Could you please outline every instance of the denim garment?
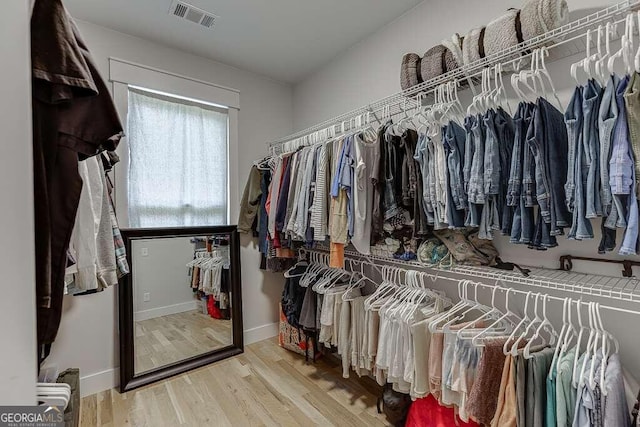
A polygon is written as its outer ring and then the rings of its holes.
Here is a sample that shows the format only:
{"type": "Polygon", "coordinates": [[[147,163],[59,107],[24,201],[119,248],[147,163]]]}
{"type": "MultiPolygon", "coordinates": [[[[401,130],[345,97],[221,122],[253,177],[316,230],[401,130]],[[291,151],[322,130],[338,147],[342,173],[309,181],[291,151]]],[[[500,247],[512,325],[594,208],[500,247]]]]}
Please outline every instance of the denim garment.
{"type": "Polygon", "coordinates": [[[634,160],[629,150],[630,142],[626,106],[624,100],[624,94],[627,88],[629,81],[629,77],[627,76],[620,80],[616,93],[616,100],[619,112],[617,121],[614,130],[614,134],[612,144],[612,152],[610,162],[610,184],[612,194],[629,194],[629,189],[634,183],[632,176],[632,170],[634,166],[634,160]]]}
{"type": "Polygon", "coordinates": [[[412,129],[407,129],[403,134],[400,141],[400,149],[402,153],[403,160],[402,169],[403,182],[402,195],[403,204],[407,209],[412,210],[416,194],[417,184],[417,165],[413,157],[417,143],[418,135],[416,131],[412,129]]]}
{"type": "Polygon", "coordinates": [[[573,218],[572,225],[567,238],[580,240],[593,238],[593,231],[591,223],[585,216],[586,204],[585,190],[587,183],[587,178],[588,168],[584,166],[586,162],[583,139],[584,119],[584,111],[582,105],[582,100],[584,97],[584,88],[577,87],[571,102],[568,106],[565,115],[565,122],[569,138],[569,149],[574,151],[569,154],[570,163],[572,153],[574,155],[573,170],[573,194],[568,193],[570,182],[569,177],[565,186],[565,193],[568,205],[573,208],[573,218]],[[573,202],[571,205],[571,197],[573,197],[573,202]]]}
{"type": "Polygon", "coordinates": [[[539,105],[536,105],[532,122],[527,133],[527,143],[532,153],[535,164],[535,192],[539,208],[539,215],[541,215],[544,222],[551,223],[551,205],[550,201],[551,195],[551,189],[549,177],[547,172],[545,159],[547,155],[546,150],[546,146],[543,134],[543,120],[539,105]]]}
{"type": "Polygon", "coordinates": [[[602,206],[600,196],[601,191],[600,189],[599,154],[600,150],[599,133],[597,128],[599,111],[603,93],[602,87],[592,78],[584,88],[583,109],[584,118],[583,125],[583,132],[584,158],[586,162],[583,166],[587,168],[587,182],[584,192],[586,200],[586,218],[592,218],[602,215],[602,206]]]}
{"type": "Polygon", "coordinates": [[[599,112],[598,123],[600,143],[600,172],[602,196],[603,215],[609,215],[612,205],[612,197],[609,179],[609,164],[611,156],[613,131],[618,117],[618,109],[616,99],[616,90],[620,79],[614,74],[608,80],[602,99],[599,112]]]}
{"type": "Polygon", "coordinates": [[[555,236],[551,235],[550,230],[550,224],[546,223],[538,211],[537,218],[535,224],[535,228],[532,241],[529,246],[529,247],[533,249],[544,250],[558,246],[557,241],[555,236]]]}
{"type": "Polygon", "coordinates": [[[600,151],[599,155],[600,163],[601,195],[603,213],[604,217],[601,226],[602,237],[598,249],[598,253],[602,254],[615,249],[616,243],[616,226],[618,215],[613,200],[609,179],[609,165],[611,156],[613,132],[618,116],[618,109],[616,99],[616,91],[619,81],[618,75],[613,74],[609,79],[605,88],[600,106],[598,121],[598,125],[600,142],[600,151]]]}
{"type": "Polygon", "coordinates": [[[434,221],[434,212],[429,190],[430,185],[429,161],[428,156],[427,141],[428,137],[424,134],[420,134],[418,140],[415,151],[414,158],[418,163],[422,178],[422,187],[418,190],[422,193],[420,198],[426,217],[427,224],[433,225],[434,221]]]}
{"type": "Polygon", "coordinates": [[[521,235],[512,235],[512,237],[519,237],[521,243],[526,244],[530,244],[534,237],[535,226],[534,215],[534,207],[536,203],[535,190],[535,163],[532,152],[526,141],[527,134],[533,120],[534,114],[536,108],[535,104],[528,104],[524,111],[522,131],[523,129],[522,140],[523,159],[522,166],[522,186],[520,200],[520,208],[521,224],[520,231],[521,235]]]}
{"type": "MultiPolygon", "coordinates": [[[[564,187],[567,177],[567,161],[568,143],[566,127],[564,123],[563,114],[545,99],[541,98],[538,101],[538,110],[542,119],[542,126],[539,130],[543,137],[546,147],[545,168],[548,174],[550,188],[551,222],[550,234],[555,236],[563,234],[563,228],[571,225],[571,218],[564,201],[565,194],[564,187]]],[[[541,123],[536,123],[537,127],[541,123]]]]}
{"type": "Polygon", "coordinates": [[[465,131],[461,126],[451,120],[446,128],[444,139],[445,152],[447,156],[447,160],[449,180],[449,188],[451,195],[451,199],[453,203],[453,209],[462,210],[464,211],[467,207],[464,186],[463,164],[465,155],[465,131]]]}
{"type": "Polygon", "coordinates": [[[397,215],[400,211],[398,204],[398,197],[397,189],[401,189],[401,178],[397,173],[400,169],[398,166],[399,157],[394,142],[395,136],[390,133],[390,129],[388,126],[384,133],[382,149],[384,152],[384,163],[382,163],[385,179],[383,195],[383,219],[387,220],[397,215]]]}
{"type": "Polygon", "coordinates": [[[484,148],[484,196],[495,195],[499,194],[500,170],[500,161],[499,142],[495,127],[496,113],[492,108],[484,114],[485,139],[484,148]]]}
{"type": "Polygon", "coordinates": [[[524,116],[527,105],[525,102],[520,102],[513,119],[514,127],[514,141],[513,150],[509,172],[509,176],[506,201],[507,206],[519,206],[519,202],[522,186],[522,168],[524,135],[526,135],[526,129],[523,129],[524,125],[524,116]]]}
{"type": "Polygon", "coordinates": [[[478,114],[471,128],[473,134],[474,150],[469,181],[469,188],[468,192],[469,202],[477,204],[484,204],[485,200],[484,185],[484,177],[485,137],[486,133],[484,117],[478,114]]]}
{"type": "Polygon", "coordinates": [[[627,197],[631,192],[635,181],[633,177],[634,166],[634,162],[630,145],[626,106],[624,100],[624,94],[627,88],[629,81],[629,77],[625,76],[619,83],[616,92],[616,101],[618,109],[618,119],[615,126],[612,144],[612,152],[609,164],[610,168],[610,183],[613,200],[613,205],[618,215],[616,224],[618,228],[627,228],[627,197]]]}
{"type": "MultiPolygon", "coordinates": [[[[638,220],[639,213],[638,210],[638,201],[631,187],[631,193],[627,196],[622,196],[627,198],[626,217],[627,227],[624,234],[623,241],[619,250],[619,255],[636,255],[638,251],[638,235],[639,237],[638,220]]],[[[635,170],[634,168],[632,176],[635,183],[635,170]]],[[[630,145],[629,150],[632,156],[632,148],[630,145]]]]}
{"type": "Polygon", "coordinates": [[[488,240],[493,240],[493,231],[500,230],[499,217],[497,205],[497,195],[488,195],[485,203],[482,207],[478,236],[479,239],[488,240]]]}
{"type": "MultiPolygon", "coordinates": [[[[635,177],[640,176],[640,76],[636,71],[631,78],[624,97],[627,113],[630,140],[634,161],[635,177]]],[[[636,182],[634,187],[634,191],[637,197],[640,197],[640,192],[638,188],[638,183],[636,182]]]]}
{"type": "Polygon", "coordinates": [[[567,180],[565,186],[565,196],[567,208],[570,212],[574,211],[575,202],[576,180],[575,169],[578,147],[582,145],[582,136],[583,118],[582,109],[583,89],[582,85],[575,88],[574,93],[568,105],[565,115],[565,124],[567,128],[568,142],[568,159],[567,180]]]}
{"type": "Polygon", "coordinates": [[[469,116],[465,118],[464,124],[466,137],[465,138],[464,165],[463,164],[464,187],[465,199],[469,192],[469,188],[472,165],[473,158],[475,151],[475,146],[473,128],[476,120],[476,116],[469,116]]]}
{"type": "Polygon", "coordinates": [[[500,186],[497,201],[502,235],[509,235],[513,219],[514,209],[506,205],[506,193],[508,188],[510,168],[514,142],[514,125],[513,120],[509,114],[503,109],[499,107],[496,112],[495,123],[496,134],[498,138],[500,158],[500,186]]]}
{"type": "Polygon", "coordinates": [[[269,193],[269,186],[271,182],[271,172],[267,170],[265,171],[261,171],[261,188],[262,194],[260,202],[259,221],[258,225],[259,229],[258,233],[259,235],[259,240],[258,245],[260,253],[264,255],[268,254],[268,237],[267,239],[268,231],[268,215],[265,207],[267,198],[269,193]]]}

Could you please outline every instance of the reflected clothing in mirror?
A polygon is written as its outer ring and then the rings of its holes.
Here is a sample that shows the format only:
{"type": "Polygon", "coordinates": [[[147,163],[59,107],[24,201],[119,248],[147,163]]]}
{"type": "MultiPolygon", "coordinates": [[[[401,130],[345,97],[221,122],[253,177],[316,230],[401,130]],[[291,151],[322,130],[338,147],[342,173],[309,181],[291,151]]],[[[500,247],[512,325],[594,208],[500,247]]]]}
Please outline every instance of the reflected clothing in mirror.
{"type": "Polygon", "coordinates": [[[230,319],[229,295],[230,285],[229,254],[228,240],[217,238],[208,238],[204,241],[200,239],[191,239],[195,246],[194,250],[193,261],[187,264],[188,270],[188,284],[192,289],[201,303],[200,307],[203,313],[208,315],[215,319],[230,319]]]}

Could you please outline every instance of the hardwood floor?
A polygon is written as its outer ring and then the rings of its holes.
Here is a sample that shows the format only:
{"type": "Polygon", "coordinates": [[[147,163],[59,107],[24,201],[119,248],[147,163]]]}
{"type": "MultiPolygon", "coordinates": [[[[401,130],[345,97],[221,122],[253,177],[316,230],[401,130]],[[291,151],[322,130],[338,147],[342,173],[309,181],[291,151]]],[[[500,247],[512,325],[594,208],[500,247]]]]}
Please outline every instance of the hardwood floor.
{"type": "Polygon", "coordinates": [[[124,426],[267,426],[383,426],[388,425],[383,415],[377,414],[376,401],[381,389],[371,378],[359,378],[352,372],[349,379],[342,379],[342,367],[336,359],[328,358],[307,364],[304,358],[279,347],[275,338],[247,346],[243,354],[185,374],[123,394],[110,390],[82,399],[80,425],[84,427],[105,426],[115,427],[124,426]]]}
{"type": "Polygon", "coordinates": [[[136,373],[142,373],[152,369],[208,352],[232,344],[232,325],[231,320],[214,319],[196,310],[184,312],[136,322],[135,351],[135,367],[136,373]]]}

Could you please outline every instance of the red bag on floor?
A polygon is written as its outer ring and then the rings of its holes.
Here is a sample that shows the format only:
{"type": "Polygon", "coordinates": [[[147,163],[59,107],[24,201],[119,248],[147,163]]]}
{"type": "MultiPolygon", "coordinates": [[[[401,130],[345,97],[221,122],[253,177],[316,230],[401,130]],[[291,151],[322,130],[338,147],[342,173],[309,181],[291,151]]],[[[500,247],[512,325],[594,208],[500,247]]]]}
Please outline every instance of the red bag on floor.
{"type": "Polygon", "coordinates": [[[429,395],[428,397],[416,400],[412,404],[406,421],[405,427],[479,427],[479,424],[472,421],[466,423],[458,418],[456,422],[456,416],[453,408],[442,407],[433,396],[429,395]]]}

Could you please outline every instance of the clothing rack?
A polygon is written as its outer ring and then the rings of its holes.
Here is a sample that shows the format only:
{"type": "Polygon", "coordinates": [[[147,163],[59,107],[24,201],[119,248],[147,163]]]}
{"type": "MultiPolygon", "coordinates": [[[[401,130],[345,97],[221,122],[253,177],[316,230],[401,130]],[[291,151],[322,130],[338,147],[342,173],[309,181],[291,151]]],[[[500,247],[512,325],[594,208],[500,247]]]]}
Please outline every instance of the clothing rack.
{"type": "MultiPolygon", "coordinates": [[[[626,15],[640,7],[640,0],[626,0],[576,20],[536,37],[436,77],[404,91],[399,92],[330,119],[275,141],[268,143],[270,153],[274,155],[290,151],[325,140],[341,132],[347,132],[368,121],[371,114],[378,123],[385,119],[378,115],[382,113],[388,118],[404,113],[422,105],[424,99],[432,95],[440,85],[466,79],[471,82],[482,73],[484,69],[500,64],[505,65],[505,71],[510,66],[517,69],[525,59],[532,55],[533,50],[544,47],[550,52],[549,62],[573,55],[586,50],[586,36],[588,31],[608,22],[617,24],[623,21],[626,15]]],[[[592,45],[597,42],[592,39],[592,45]]]]}
{"type": "MultiPolygon", "coordinates": [[[[465,266],[458,266],[447,269],[426,266],[417,262],[398,260],[384,257],[364,255],[353,251],[345,251],[345,262],[355,262],[375,268],[378,272],[382,273],[381,264],[385,267],[394,266],[399,271],[416,271],[434,282],[441,279],[458,282],[462,279],[458,276],[467,276],[470,280],[489,279],[497,282],[505,282],[537,288],[574,293],[582,296],[586,295],[630,302],[640,302],[640,282],[634,278],[618,278],[577,273],[568,273],[563,271],[538,268],[531,268],[530,277],[525,277],[516,272],[504,271],[487,267],[465,266]],[[633,289],[624,289],[632,284],[633,289]]],[[[300,257],[306,257],[306,253],[316,255],[315,260],[329,266],[329,252],[324,249],[302,249],[300,251],[300,257]]],[[[603,309],[630,314],[640,315],[640,310],[632,310],[614,306],[600,305],[603,309]]],[[[564,301],[564,298],[550,296],[552,300],[564,301]]],[[[497,286],[505,290],[510,288],[504,288],[497,285],[490,285],[482,283],[484,287],[497,286]]],[[[513,289],[512,291],[525,294],[528,292],[513,289]]]]}

